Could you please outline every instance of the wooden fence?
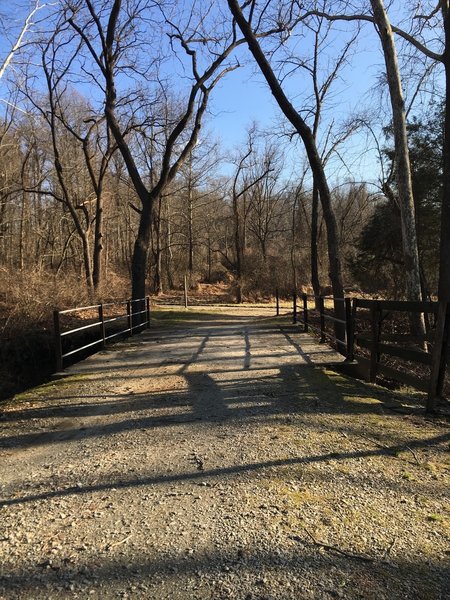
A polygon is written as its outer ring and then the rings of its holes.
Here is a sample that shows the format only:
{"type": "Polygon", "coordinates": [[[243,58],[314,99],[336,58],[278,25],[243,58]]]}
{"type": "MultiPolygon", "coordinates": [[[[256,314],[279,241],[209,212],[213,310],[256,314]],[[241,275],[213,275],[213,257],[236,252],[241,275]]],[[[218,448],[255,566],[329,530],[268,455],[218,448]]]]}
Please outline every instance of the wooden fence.
{"type": "Polygon", "coordinates": [[[54,310],[54,327],[56,366],[56,371],[62,371],[67,358],[74,359],[75,355],[85,356],[88,350],[95,348],[99,349],[105,347],[107,342],[121,335],[132,335],[146,327],[150,327],[150,298],[146,298],[80,307],[61,311],[54,310]],[[75,323],[77,327],[69,327],[75,323]],[[80,326],[80,321],[84,323],[80,326]]]}
{"type": "Polygon", "coordinates": [[[449,364],[450,320],[450,303],[371,300],[356,298],[333,298],[329,296],[314,296],[303,294],[298,299],[295,293],[293,299],[293,321],[303,323],[304,332],[311,331],[319,336],[321,342],[331,342],[346,359],[358,367],[358,372],[370,382],[375,382],[380,376],[427,392],[426,411],[434,411],[436,398],[441,397],[444,390],[446,371],[449,364]],[[425,335],[413,335],[410,330],[411,317],[419,313],[424,316],[427,331],[425,335]],[[341,302],[344,306],[345,320],[336,317],[335,309],[341,302]]]}

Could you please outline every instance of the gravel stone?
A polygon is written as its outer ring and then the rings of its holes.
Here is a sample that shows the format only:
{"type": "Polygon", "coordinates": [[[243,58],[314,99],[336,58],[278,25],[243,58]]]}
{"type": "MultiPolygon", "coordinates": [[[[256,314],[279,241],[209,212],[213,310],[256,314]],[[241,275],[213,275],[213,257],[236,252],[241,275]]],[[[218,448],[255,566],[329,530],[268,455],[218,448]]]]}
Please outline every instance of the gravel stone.
{"type": "Polygon", "coordinates": [[[334,367],[344,359],[282,318],[272,318],[273,310],[239,307],[189,319],[178,328],[152,329],[118,344],[67,370],[67,377],[29,391],[25,402],[19,397],[7,404],[0,420],[0,600],[98,599],[207,600],[272,600],[344,598],[350,600],[442,600],[450,597],[449,509],[450,433],[446,422],[424,418],[417,409],[417,395],[394,393],[340,375],[334,367]]]}

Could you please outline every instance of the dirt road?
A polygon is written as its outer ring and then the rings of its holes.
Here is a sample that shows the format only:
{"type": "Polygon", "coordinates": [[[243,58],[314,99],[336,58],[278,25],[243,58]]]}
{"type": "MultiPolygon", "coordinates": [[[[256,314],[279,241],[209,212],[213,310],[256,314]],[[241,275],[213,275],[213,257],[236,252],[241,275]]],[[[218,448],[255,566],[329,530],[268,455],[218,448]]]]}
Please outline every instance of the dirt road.
{"type": "Polygon", "coordinates": [[[24,394],[8,405],[0,421],[0,598],[40,599],[103,598],[284,600],[310,598],[429,600],[449,598],[449,508],[450,434],[447,423],[426,420],[410,406],[410,396],[396,397],[378,388],[353,381],[333,371],[329,365],[343,359],[284,321],[275,322],[262,313],[231,310],[215,315],[205,313],[176,328],[152,330],[97,355],[69,370],[70,376],[24,394]]]}

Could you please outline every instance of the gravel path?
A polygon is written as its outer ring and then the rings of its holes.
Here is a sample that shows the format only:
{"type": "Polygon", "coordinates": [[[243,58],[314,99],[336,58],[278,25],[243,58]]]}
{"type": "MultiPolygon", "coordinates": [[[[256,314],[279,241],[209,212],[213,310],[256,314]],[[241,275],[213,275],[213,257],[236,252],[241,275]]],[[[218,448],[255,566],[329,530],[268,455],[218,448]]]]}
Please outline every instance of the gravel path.
{"type": "Polygon", "coordinates": [[[0,599],[40,599],[103,598],[284,600],[329,598],[393,600],[450,598],[449,561],[449,511],[450,433],[446,423],[424,419],[417,411],[402,412],[410,400],[341,376],[329,366],[343,359],[293,327],[249,312],[232,310],[193,321],[179,329],[152,330],[70,368],[70,376],[22,394],[7,406],[0,420],[0,599]]]}

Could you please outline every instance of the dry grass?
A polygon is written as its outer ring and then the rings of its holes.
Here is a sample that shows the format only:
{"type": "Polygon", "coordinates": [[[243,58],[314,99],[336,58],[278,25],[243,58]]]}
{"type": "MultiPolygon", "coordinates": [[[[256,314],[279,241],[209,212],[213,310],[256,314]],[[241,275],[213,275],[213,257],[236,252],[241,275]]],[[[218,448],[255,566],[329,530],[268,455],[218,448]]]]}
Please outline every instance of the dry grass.
{"type": "MultiPolygon", "coordinates": [[[[26,388],[46,380],[54,369],[53,336],[53,325],[52,318],[53,310],[85,305],[91,302],[87,288],[82,278],[71,275],[58,275],[35,271],[14,271],[1,267],[0,272],[0,400],[26,388]]],[[[128,281],[124,278],[111,274],[99,294],[99,299],[107,301],[117,298],[124,298],[127,291],[128,281]]]]}

